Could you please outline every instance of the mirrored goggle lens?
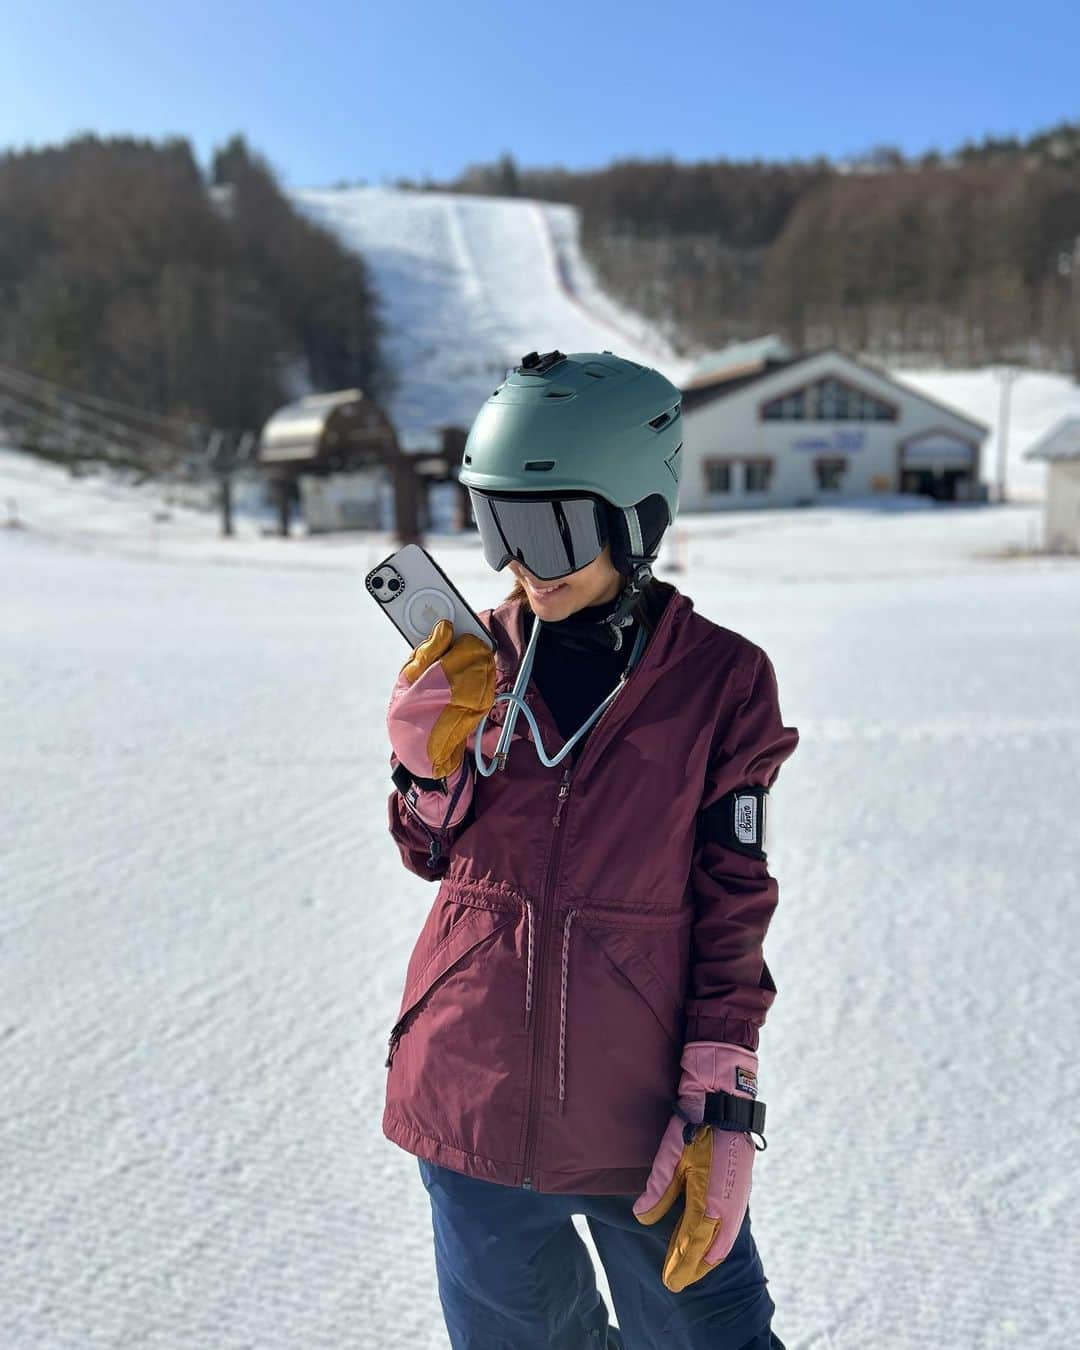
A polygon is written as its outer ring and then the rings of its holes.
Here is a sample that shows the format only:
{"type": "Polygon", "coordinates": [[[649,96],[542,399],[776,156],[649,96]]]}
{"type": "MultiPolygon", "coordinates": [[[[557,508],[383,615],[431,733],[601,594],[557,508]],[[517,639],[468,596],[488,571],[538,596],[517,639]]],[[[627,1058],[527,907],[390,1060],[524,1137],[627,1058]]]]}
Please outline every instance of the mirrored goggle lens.
{"type": "Polygon", "coordinates": [[[513,558],[520,562],[540,580],[553,580],[582,568],[599,556],[605,542],[597,503],[591,498],[498,498],[470,489],[470,498],[483,545],[485,559],[493,569],[499,570],[513,558]]]}

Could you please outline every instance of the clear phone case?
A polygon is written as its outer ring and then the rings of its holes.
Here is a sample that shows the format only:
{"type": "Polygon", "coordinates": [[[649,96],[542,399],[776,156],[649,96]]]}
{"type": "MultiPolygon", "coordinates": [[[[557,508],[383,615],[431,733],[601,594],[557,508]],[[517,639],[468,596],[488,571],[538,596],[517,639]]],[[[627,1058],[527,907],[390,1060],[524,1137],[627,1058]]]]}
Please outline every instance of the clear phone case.
{"type": "Polygon", "coordinates": [[[433,558],[419,545],[409,544],[385,558],[365,576],[365,587],[413,648],[425,640],[438,620],[444,618],[453,624],[455,638],[471,632],[493,650],[494,642],[475,614],[433,558]]]}

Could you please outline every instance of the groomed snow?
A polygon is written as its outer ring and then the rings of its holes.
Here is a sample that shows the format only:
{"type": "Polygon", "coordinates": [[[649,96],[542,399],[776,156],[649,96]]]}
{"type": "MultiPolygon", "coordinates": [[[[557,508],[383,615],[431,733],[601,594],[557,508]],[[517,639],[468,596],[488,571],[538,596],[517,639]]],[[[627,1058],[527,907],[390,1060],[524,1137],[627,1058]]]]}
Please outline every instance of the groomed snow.
{"type": "MultiPolygon", "coordinates": [[[[264,540],[245,518],[239,538],[219,541],[197,511],[153,523],[150,496],[64,475],[11,454],[0,457],[0,505],[18,471],[24,529],[0,530],[0,761],[5,785],[0,874],[0,1344],[13,1350],[316,1350],[446,1350],[433,1273],[429,1212],[413,1159],[380,1135],[385,1047],[407,960],[434,890],[404,870],[386,830],[385,702],[405,646],[363,593],[361,573],[391,547],[388,538],[264,540]]],[[[761,1040],[761,1092],[769,1107],[769,1150],[757,1159],[751,1212],[788,1350],[1055,1349],[1080,1342],[1080,1152],[1076,1031],[1080,780],[1080,563],[999,556],[1038,527],[1033,507],[997,509],[792,512],[684,522],[685,573],[661,568],[707,615],[765,645],[779,676],[783,713],[803,738],[773,793],[778,836],[770,861],[782,894],[766,950],[780,992],[761,1040]]],[[[428,541],[479,608],[509,589],[485,567],[473,539],[428,541]]]]}

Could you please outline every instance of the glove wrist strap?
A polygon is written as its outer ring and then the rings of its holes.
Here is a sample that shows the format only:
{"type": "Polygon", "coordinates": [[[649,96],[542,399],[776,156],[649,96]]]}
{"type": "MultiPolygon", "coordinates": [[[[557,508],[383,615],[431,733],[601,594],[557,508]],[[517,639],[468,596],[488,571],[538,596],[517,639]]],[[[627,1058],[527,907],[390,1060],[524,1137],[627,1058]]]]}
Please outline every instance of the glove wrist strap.
{"type": "Polygon", "coordinates": [[[755,1142],[755,1148],[762,1152],[767,1146],[764,1131],[766,1112],[766,1103],[734,1095],[722,1090],[704,1093],[704,1112],[701,1121],[692,1120],[677,1100],[673,1105],[677,1115],[686,1122],[683,1133],[684,1143],[691,1142],[697,1129],[703,1124],[725,1130],[756,1135],[761,1141],[760,1148],[755,1142]]]}
{"type": "Polygon", "coordinates": [[[391,779],[398,790],[404,794],[414,785],[424,790],[431,791],[436,791],[446,795],[448,791],[446,778],[425,778],[411,773],[403,763],[399,762],[394,768],[391,774],[391,779]]]}

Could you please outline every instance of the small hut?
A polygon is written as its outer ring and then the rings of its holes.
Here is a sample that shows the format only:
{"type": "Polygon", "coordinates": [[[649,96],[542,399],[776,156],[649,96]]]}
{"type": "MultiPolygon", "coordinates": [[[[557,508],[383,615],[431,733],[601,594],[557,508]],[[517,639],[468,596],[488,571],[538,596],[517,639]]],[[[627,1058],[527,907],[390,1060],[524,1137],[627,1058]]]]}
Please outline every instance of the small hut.
{"type": "Polygon", "coordinates": [[[303,501],[310,529],[378,527],[381,485],[392,488],[396,537],[402,544],[419,540],[417,481],[411,458],[401,452],[394,427],[383,410],[358,388],[308,395],[277,410],[265,424],[259,437],[258,460],[267,475],[278,506],[282,534],[288,534],[291,505],[303,501]]]}
{"type": "Polygon", "coordinates": [[[1071,416],[1063,419],[1024,453],[1024,459],[1045,461],[1048,467],[1044,515],[1044,546],[1049,552],[1080,553],[1080,417],[1071,416]]]}

